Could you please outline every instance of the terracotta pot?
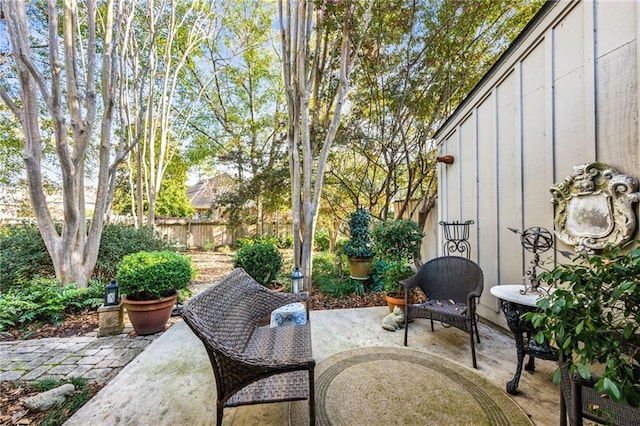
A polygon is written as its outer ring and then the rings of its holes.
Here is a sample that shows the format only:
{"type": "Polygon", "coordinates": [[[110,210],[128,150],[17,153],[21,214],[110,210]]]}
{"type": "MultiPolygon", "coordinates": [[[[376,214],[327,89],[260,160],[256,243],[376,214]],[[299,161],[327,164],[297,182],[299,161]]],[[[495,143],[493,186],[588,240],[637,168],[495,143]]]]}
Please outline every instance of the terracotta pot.
{"type": "Polygon", "coordinates": [[[174,307],[177,297],[177,292],[174,295],[161,299],[146,301],[129,300],[126,296],[122,300],[127,312],[129,318],[135,331],[140,335],[147,335],[159,332],[164,329],[174,307]]]}
{"type": "MultiPolygon", "coordinates": [[[[394,307],[396,306],[400,307],[405,312],[405,296],[404,292],[397,292],[390,292],[386,294],[386,300],[388,304],[389,312],[393,312],[394,307]]],[[[410,297],[410,303],[414,303],[413,297],[410,297]]]]}
{"type": "Polygon", "coordinates": [[[350,257],[349,260],[350,274],[350,278],[357,280],[365,280],[369,278],[369,274],[372,258],[356,258],[350,257]]]}

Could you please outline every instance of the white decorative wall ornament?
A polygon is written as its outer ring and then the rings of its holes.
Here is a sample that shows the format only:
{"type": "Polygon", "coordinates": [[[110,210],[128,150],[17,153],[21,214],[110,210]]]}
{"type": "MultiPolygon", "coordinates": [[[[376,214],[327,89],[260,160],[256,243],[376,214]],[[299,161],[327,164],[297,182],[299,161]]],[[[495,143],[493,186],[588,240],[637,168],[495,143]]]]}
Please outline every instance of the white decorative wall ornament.
{"type": "Polygon", "coordinates": [[[586,250],[591,251],[603,249],[607,245],[619,245],[631,239],[636,226],[636,216],[632,205],[640,200],[640,192],[637,192],[638,182],[634,177],[620,174],[613,168],[603,163],[595,162],[593,163],[576,165],[572,174],[559,183],[554,184],[550,190],[553,196],[551,201],[556,205],[554,222],[556,235],[561,241],[574,246],[577,252],[586,250]]]}

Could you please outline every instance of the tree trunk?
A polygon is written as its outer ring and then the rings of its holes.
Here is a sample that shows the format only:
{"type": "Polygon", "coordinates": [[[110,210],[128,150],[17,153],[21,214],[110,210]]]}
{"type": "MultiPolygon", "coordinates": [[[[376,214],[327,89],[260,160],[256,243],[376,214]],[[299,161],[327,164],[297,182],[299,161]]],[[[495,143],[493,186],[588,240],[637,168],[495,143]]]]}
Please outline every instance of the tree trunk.
{"type": "Polygon", "coordinates": [[[311,291],[312,275],[313,238],[315,231],[319,205],[328,155],[340,123],[341,109],[347,94],[350,73],[361,42],[369,26],[371,8],[374,2],[369,2],[363,16],[362,33],[358,34],[356,46],[352,46],[352,37],[351,7],[359,6],[348,1],[340,5],[343,9],[343,17],[340,35],[341,39],[340,49],[338,87],[332,100],[325,107],[332,112],[326,134],[319,149],[313,147],[320,141],[312,140],[312,132],[314,118],[319,116],[317,109],[323,107],[316,102],[310,103],[310,94],[324,82],[325,74],[314,67],[319,63],[318,52],[325,51],[324,45],[329,41],[328,32],[329,28],[322,24],[326,10],[314,10],[315,3],[310,1],[284,2],[279,0],[279,12],[282,41],[283,71],[287,96],[289,119],[289,161],[292,191],[293,232],[294,242],[294,265],[299,265],[304,275],[304,291],[311,291]]]}
{"type": "Polygon", "coordinates": [[[77,5],[67,1],[62,8],[64,16],[61,27],[58,21],[58,7],[54,1],[48,3],[48,57],[50,66],[46,71],[38,70],[38,64],[31,58],[28,23],[24,3],[16,1],[3,2],[3,9],[7,22],[7,31],[11,40],[12,54],[20,86],[20,102],[15,102],[6,91],[0,88],[0,97],[19,120],[25,135],[24,158],[30,197],[40,232],[52,260],[57,278],[62,284],[75,283],[81,287],[86,287],[96,262],[105,216],[113,194],[114,177],[117,165],[125,157],[121,150],[112,163],[111,128],[113,113],[116,56],[118,52],[113,35],[122,23],[122,7],[114,8],[114,2],[107,2],[100,24],[105,34],[101,46],[102,57],[101,76],[96,76],[96,1],[86,1],[86,32],[76,28],[79,21],[77,5]],[[41,135],[40,109],[43,105],[50,116],[62,183],[63,225],[60,233],[56,230],[43,187],[42,158],[43,139],[41,135]],[[94,213],[88,230],[85,206],[85,163],[96,121],[97,100],[96,81],[101,77],[102,86],[100,94],[103,107],[100,140],[97,153],[99,161],[96,178],[97,184],[94,213]],[[58,32],[60,28],[64,39],[61,43],[58,32]],[[81,74],[77,69],[80,64],[84,66],[81,74]]]}

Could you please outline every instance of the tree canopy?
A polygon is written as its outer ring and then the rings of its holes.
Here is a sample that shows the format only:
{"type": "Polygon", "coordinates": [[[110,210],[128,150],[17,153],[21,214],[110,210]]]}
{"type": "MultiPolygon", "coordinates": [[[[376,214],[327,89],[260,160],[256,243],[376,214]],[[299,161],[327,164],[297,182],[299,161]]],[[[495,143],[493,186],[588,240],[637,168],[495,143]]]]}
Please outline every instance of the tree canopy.
{"type": "Polygon", "coordinates": [[[286,1],[158,1],[90,0],[81,4],[39,0],[27,5],[17,1],[1,2],[12,54],[2,61],[0,125],[0,184],[4,189],[26,181],[32,208],[61,281],[85,283],[95,262],[100,233],[116,189],[115,212],[132,212],[141,226],[144,213],[151,224],[155,215],[190,215],[184,194],[187,171],[202,170],[232,175],[235,182],[227,196],[229,210],[238,214],[249,205],[258,217],[238,216],[238,220],[254,220],[259,228],[270,212],[292,212],[295,262],[310,272],[312,240],[319,219],[334,238],[353,210],[364,205],[378,219],[409,214],[416,208],[423,223],[434,200],[436,184],[433,134],[540,7],[542,0],[482,0],[463,2],[450,0],[286,1]],[[48,188],[58,189],[63,198],[62,233],[57,233],[47,195],[48,188]],[[95,210],[87,222],[86,190],[95,186],[95,210]]]}

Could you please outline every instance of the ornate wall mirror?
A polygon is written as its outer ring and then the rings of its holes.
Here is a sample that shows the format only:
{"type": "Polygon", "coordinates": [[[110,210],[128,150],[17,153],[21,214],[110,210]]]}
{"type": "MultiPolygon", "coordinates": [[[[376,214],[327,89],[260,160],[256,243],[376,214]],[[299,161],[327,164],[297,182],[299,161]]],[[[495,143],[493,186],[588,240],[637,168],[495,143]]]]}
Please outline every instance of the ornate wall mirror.
{"type": "Polygon", "coordinates": [[[618,245],[630,240],[636,227],[636,216],[632,205],[639,201],[638,182],[635,178],[620,174],[613,168],[603,163],[595,162],[593,163],[576,165],[572,174],[565,178],[563,182],[554,184],[550,190],[553,195],[552,202],[556,205],[554,222],[556,235],[562,241],[575,247],[576,251],[590,251],[603,249],[607,244],[618,245]]]}

